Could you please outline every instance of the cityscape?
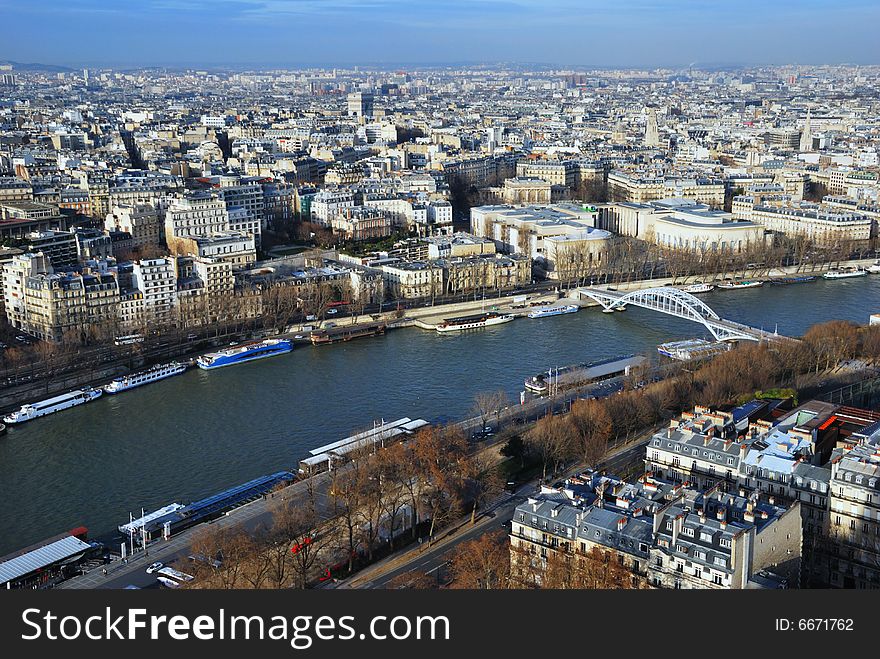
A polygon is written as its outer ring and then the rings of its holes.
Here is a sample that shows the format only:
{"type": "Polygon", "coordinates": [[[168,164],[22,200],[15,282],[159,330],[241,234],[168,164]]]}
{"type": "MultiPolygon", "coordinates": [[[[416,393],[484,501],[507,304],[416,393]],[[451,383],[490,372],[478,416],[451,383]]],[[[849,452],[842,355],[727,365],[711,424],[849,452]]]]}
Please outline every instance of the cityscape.
{"type": "MultiPolygon", "coordinates": [[[[401,4],[245,2],[214,8],[149,2],[126,18],[113,9],[44,7],[53,13],[42,54],[13,40],[0,57],[0,586],[9,590],[123,589],[706,590],[880,589],[880,60],[874,42],[804,51],[789,25],[763,55],[739,55],[720,26],[716,53],[703,38],[658,52],[641,17],[612,8],[595,19],[645,42],[615,55],[605,33],[594,51],[578,51],[564,22],[577,8],[565,1],[541,14],[533,2],[493,3],[408,10],[401,4]],[[132,35],[129,51],[112,36],[113,52],[66,47],[59,21],[92,15],[96,32],[169,20],[168,34],[132,35]],[[253,35],[274,21],[316,21],[298,60],[253,35]],[[216,20],[217,40],[193,36],[194,53],[171,43],[199,11],[229,12],[216,20]],[[422,30],[466,35],[485,13],[498,19],[485,43],[417,41],[422,30]],[[349,15],[377,28],[371,42],[334,21],[349,15]],[[528,20],[548,54],[544,63],[521,43],[528,20]],[[383,44],[389,24],[402,32],[400,43],[383,44]],[[493,41],[505,29],[521,50],[493,41]]],[[[12,25],[30,24],[39,14],[8,8],[12,25]]]]}

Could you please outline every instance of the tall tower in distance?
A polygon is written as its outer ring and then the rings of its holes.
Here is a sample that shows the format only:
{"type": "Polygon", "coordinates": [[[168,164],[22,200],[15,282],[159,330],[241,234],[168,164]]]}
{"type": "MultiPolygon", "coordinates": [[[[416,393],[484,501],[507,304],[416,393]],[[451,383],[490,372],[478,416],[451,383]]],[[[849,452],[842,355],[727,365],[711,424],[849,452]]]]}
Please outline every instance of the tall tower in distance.
{"type": "Polygon", "coordinates": [[[658,127],[657,123],[656,112],[654,108],[647,108],[647,119],[645,131],[645,147],[656,147],[660,144],[658,127]]]}
{"type": "Polygon", "coordinates": [[[811,116],[811,112],[809,108],[808,109],[805,124],[801,134],[799,149],[802,152],[808,152],[812,150],[811,116]]]}
{"type": "Polygon", "coordinates": [[[83,78],[84,84],[87,88],[88,87],[89,81],[89,72],[87,68],[83,68],[83,78]]]}

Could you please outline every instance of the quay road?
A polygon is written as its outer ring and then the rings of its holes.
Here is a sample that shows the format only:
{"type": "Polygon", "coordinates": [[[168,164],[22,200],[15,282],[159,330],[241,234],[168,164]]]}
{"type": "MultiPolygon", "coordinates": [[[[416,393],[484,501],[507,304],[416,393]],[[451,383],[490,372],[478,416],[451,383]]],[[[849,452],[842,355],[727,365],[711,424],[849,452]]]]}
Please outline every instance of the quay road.
{"type": "MultiPolygon", "coordinates": [[[[335,514],[333,500],[329,493],[332,482],[330,474],[326,472],[308,479],[296,482],[280,491],[257,499],[237,508],[214,520],[188,529],[166,540],[158,539],[148,544],[146,550],[136,550],[124,564],[119,558],[104,566],[108,572],[105,576],[99,567],[61,583],[58,587],[64,589],[124,588],[128,585],[151,587],[157,584],[155,576],[146,573],[145,569],[151,562],[158,561],[168,564],[178,560],[181,571],[186,571],[191,544],[198,533],[213,525],[222,528],[239,528],[248,532],[272,524],[272,509],[278,503],[287,499],[307,500],[309,496],[313,496],[319,516],[327,520],[335,514]]],[[[492,416],[488,423],[495,424],[493,438],[474,443],[474,450],[482,450],[504,443],[510,435],[499,430],[534,422],[549,410],[560,412],[570,409],[573,400],[579,397],[591,396],[598,397],[609,395],[623,388],[623,377],[565,392],[551,397],[533,399],[522,406],[511,406],[492,416]]],[[[480,429],[481,421],[479,417],[474,417],[455,424],[469,436],[480,429]]],[[[501,514],[507,508],[501,508],[497,514],[501,514]]]]}
{"type": "MultiPolygon", "coordinates": [[[[395,578],[412,571],[440,576],[439,572],[451,561],[455,549],[463,543],[491,532],[502,530],[509,534],[509,523],[517,506],[524,502],[538,489],[539,481],[535,479],[517,489],[515,493],[504,493],[481,512],[474,525],[470,525],[470,516],[466,516],[444,533],[429,547],[416,547],[401,553],[393,555],[363,570],[334,586],[323,586],[347,589],[369,589],[386,588],[395,578]]],[[[600,467],[611,474],[620,474],[628,467],[642,462],[646,445],[658,428],[654,428],[636,439],[613,450],[600,467]]],[[[583,464],[569,469],[562,475],[551,480],[562,480],[567,476],[583,471],[583,464]]]]}

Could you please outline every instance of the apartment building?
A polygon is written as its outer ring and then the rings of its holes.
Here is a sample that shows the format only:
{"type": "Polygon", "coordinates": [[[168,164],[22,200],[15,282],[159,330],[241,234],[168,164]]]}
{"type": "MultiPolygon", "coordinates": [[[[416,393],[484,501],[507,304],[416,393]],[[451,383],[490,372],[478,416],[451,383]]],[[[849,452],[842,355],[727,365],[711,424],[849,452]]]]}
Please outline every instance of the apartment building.
{"type": "Polygon", "coordinates": [[[749,498],[668,482],[647,474],[632,484],[592,471],[567,480],[560,488],[546,488],[515,509],[510,531],[511,559],[518,573],[524,568],[541,575],[557,553],[586,557],[596,549],[609,560],[614,560],[632,574],[633,584],[658,588],[711,589],[778,588],[799,583],[801,535],[799,506],[783,507],[755,497],[749,498]]]}
{"type": "Polygon", "coordinates": [[[385,282],[385,290],[392,299],[413,299],[434,297],[443,293],[443,269],[438,263],[431,261],[417,261],[381,265],[385,282]]]}
{"type": "Polygon", "coordinates": [[[138,204],[133,206],[114,206],[105,217],[104,227],[106,231],[117,231],[126,233],[131,236],[131,244],[133,248],[138,249],[151,245],[161,245],[164,239],[163,226],[156,208],[149,204],[138,204]]]}
{"type": "Polygon", "coordinates": [[[710,206],[719,207],[723,205],[725,196],[725,185],[722,180],[709,178],[659,177],[647,177],[616,170],[608,173],[608,183],[609,197],[615,201],[625,201],[637,203],[644,203],[655,200],[674,197],[689,199],[710,206]]]}
{"type": "Polygon", "coordinates": [[[229,214],[223,201],[210,193],[200,192],[173,200],[166,211],[164,227],[166,243],[171,251],[175,253],[176,239],[211,235],[230,230],[229,214]]]}
{"type": "Polygon", "coordinates": [[[738,206],[738,214],[749,221],[762,226],[768,230],[791,236],[798,236],[806,238],[821,246],[832,246],[849,243],[869,241],[876,233],[877,220],[863,213],[856,211],[849,212],[836,207],[803,202],[797,205],[768,203],[767,201],[754,204],[750,210],[746,204],[738,206]]]}
{"type": "Polygon", "coordinates": [[[170,325],[174,320],[177,303],[177,267],[176,258],[144,259],[137,261],[133,264],[132,280],[134,287],[143,292],[143,308],[145,317],[148,323],[159,325],[170,325]]]}
{"type": "Polygon", "coordinates": [[[880,422],[871,425],[852,436],[857,444],[836,449],[830,462],[829,505],[829,525],[828,534],[832,544],[829,559],[830,584],[834,587],[880,589],[880,422]]]}
{"type": "Polygon", "coordinates": [[[224,231],[205,236],[197,236],[177,239],[178,253],[208,259],[218,259],[230,263],[232,269],[242,269],[252,267],[256,261],[256,251],[253,234],[236,231],[224,231]]]}
{"type": "Polygon", "coordinates": [[[330,225],[334,232],[339,234],[347,240],[360,241],[382,238],[392,235],[392,221],[388,214],[377,208],[367,206],[345,207],[330,220],[330,225]]]}

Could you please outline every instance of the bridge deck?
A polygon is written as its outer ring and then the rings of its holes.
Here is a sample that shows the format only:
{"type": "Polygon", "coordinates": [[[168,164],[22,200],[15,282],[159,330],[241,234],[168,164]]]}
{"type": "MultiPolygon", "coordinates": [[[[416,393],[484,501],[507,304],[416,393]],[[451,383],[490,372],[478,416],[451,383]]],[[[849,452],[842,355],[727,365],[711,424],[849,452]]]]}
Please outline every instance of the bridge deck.
{"type": "Polygon", "coordinates": [[[736,340],[769,341],[794,340],[774,333],[722,318],[700,299],[689,293],[673,287],[658,287],[624,292],[613,290],[586,287],[575,290],[579,297],[587,296],[597,302],[605,309],[621,307],[631,305],[656,311],[702,324],[711,332],[716,339],[721,341],[736,340]]]}

